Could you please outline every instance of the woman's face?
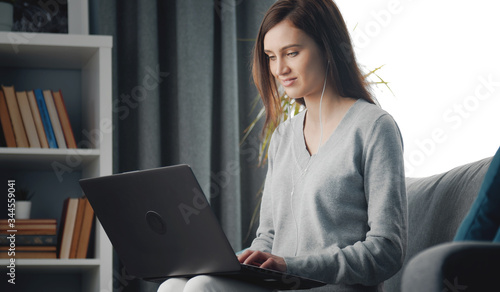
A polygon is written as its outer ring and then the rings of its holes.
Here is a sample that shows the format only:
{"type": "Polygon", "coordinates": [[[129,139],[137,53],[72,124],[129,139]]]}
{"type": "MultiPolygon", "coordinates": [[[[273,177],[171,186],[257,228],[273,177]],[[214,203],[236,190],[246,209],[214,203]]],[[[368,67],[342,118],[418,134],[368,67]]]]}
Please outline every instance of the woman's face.
{"type": "Polygon", "coordinates": [[[314,40],[301,30],[297,28],[288,20],[284,20],[268,31],[264,38],[264,51],[269,58],[269,67],[272,74],[283,86],[288,96],[293,98],[297,98],[321,95],[325,76],[326,62],[320,49],[314,40]]]}

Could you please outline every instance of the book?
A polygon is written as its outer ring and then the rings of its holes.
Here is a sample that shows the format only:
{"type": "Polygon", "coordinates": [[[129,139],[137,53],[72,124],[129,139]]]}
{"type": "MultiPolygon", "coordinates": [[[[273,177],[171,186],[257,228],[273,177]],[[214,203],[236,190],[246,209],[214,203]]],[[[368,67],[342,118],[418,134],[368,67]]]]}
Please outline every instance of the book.
{"type": "Polygon", "coordinates": [[[0,222],[0,233],[12,229],[17,230],[12,234],[15,234],[15,250],[12,250],[11,233],[3,235],[0,235],[0,258],[57,258],[57,239],[55,231],[58,222],[54,219],[16,219],[12,227],[7,219],[2,219],[0,222]],[[40,232],[41,235],[29,234],[33,232],[40,232]]]}
{"type": "Polygon", "coordinates": [[[49,224],[29,225],[19,225],[17,224],[13,227],[7,224],[0,224],[0,236],[3,235],[16,234],[16,236],[25,235],[57,235],[57,225],[53,224],[47,225],[49,224]]]}
{"type": "Polygon", "coordinates": [[[4,224],[0,224],[0,230],[13,230],[11,229],[17,230],[17,232],[33,230],[46,230],[49,232],[46,234],[49,234],[56,231],[56,225],[48,224],[40,224],[24,225],[20,225],[16,224],[15,227],[11,227],[8,225],[4,224]]]}
{"type": "Polygon", "coordinates": [[[67,147],[70,148],[77,148],[77,147],[73,132],[66,107],[63,99],[61,90],[57,91],[53,91],[52,94],[57,111],[65,139],[67,147]]]}
{"type": "Polygon", "coordinates": [[[31,109],[26,91],[17,91],[16,94],[17,99],[22,119],[27,136],[29,143],[30,148],[41,148],[41,147],[31,109]]]}
{"type": "Polygon", "coordinates": [[[75,221],[75,225],[72,239],[69,258],[76,258],[77,248],[81,231],[84,215],[86,206],[83,198],[79,198],[78,201],[78,205],[76,217],[75,221]]]}
{"type": "Polygon", "coordinates": [[[2,86],[12,124],[17,147],[21,147],[28,148],[29,144],[19,108],[14,88],[14,86],[2,86]]]}
{"type": "MultiPolygon", "coordinates": [[[[43,224],[57,224],[57,220],[55,219],[15,219],[15,226],[24,225],[43,224]]],[[[7,224],[9,223],[8,219],[0,219],[0,224],[7,224]]]]}
{"type": "Polygon", "coordinates": [[[0,125],[0,147],[6,147],[7,145],[3,131],[3,129],[0,125]]]}
{"type": "Polygon", "coordinates": [[[76,215],[78,207],[78,198],[67,198],[64,202],[62,215],[61,218],[61,224],[59,234],[60,239],[58,245],[59,245],[58,254],[59,258],[64,259],[68,259],[70,254],[71,242],[73,235],[75,225],[76,215]]]}
{"type": "Polygon", "coordinates": [[[93,224],[94,218],[94,212],[92,207],[90,203],[86,197],[84,197],[83,204],[85,205],[84,212],[83,220],[77,249],[76,258],[86,258],[88,250],[91,232],[93,224]]]}
{"type": "MultiPolygon", "coordinates": [[[[56,234],[50,235],[35,235],[15,234],[16,241],[16,245],[29,246],[47,246],[52,245],[57,246],[57,238],[56,234]]],[[[6,235],[0,235],[0,246],[10,245],[9,235],[5,234],[6,235]]]]}
{"type": "Polygon", "coordinates": [[[3,91],[4,90],[0,90],[0,121],[2,125],[2,128],[3,132],[6,142],[6,146],[9,147],[17,147],[14,134],[12,125],[5,97],[3,91]]]}
{"type": "Polygon", "coordinates": [[[44,235],[55,235],[57,227],[57,221],[54,219],[17,219],[13,225],[6,219],[2,219],[0,222],[0,234],[9,234],[14,232],[6,232],[10,230],[15,230],[16,235],[24,235],[28,234],[37,235],[35,234],[44,235]]]}
{"type": "Polygon", "coordinates": [[[31,252],[27,251],[25,252],[15,251],[15,255],[12,256],[8,254],[10,253],[5,252],[1,252],[0,255],[0,259],[8,259],[12,258],[19,259],[45,259],[49,258],[52,259],[56,259],[57,257],[57,252],[47,251],[37,251],[31,252]]]}
{"type": "MultiPolygon", "coordinates": [[[[32,229],[28,230],[17,230],[17,232],[15,232],[17,235],[49,235],[56,234],[58,233],[54,233],[52,229],[32,229]]],[[[2,235],[14,233],[14,232],[9,232],[2,230],[0,230],[0,235],[2,235]]]]}
{"type": "MultiPolygon", "coordinates": [[[[55,245],[51,246],[21,246],[23,245],[16,244],[15,249],[15,251],[26,252],[26,251],[30,252],[39,251],[45,251],[56,252],[56,247],[55,245]]],[[[0,252],[9,250],[10,247],[8,246],[0,246],[0,252]]]]}
{"type": "Polygon", "coordinates": [[[48,143],[50,148],[58,148],[57,142],[52,128],[52,124],[50,120],[49,114],[46,106],[45,101],[42,90],[38,89],[35,89],[34,92],[35,96],[38,106],[42,121],[47,138],[48,143]]]}
{"type": "Polygon", "coordinates": [[[57,142],[58,148],[62,149],[66,149],[67,148],[63,132],[61,125],[55,105],[51,90],[43,90],[43,94],[45,101],[46,106],[48,111],[54,134],[57,142]]]}
{"type": "Polygon", "coordinates": [[[13,228],[8,225],[1,224],[0,227],[1,230],[6,229],[4,230],[9,230],[13,229],[18,231],[18,232],[22,231],[35,230],[47,230],[50,232],[55,231],[56,225],[43,224],[23,225],[18,225],[16,224],[13,228]]]}
{"type": "Polygon", "coordinates": [[[42,148],[49,148],[47,137],[44,128],[39,109],[34,93],[31,89],[30,91],[27,91],[28,98],[30,105],[38,136],[40,143],[42,148]]]}

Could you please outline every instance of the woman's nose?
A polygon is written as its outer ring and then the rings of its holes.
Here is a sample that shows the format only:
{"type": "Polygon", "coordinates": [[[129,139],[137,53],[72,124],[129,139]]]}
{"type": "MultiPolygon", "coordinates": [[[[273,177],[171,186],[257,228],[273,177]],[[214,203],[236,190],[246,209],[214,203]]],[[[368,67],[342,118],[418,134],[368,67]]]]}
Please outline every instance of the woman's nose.
{"type": "Polygon", "coordinates": [[[278,59],[277,62],[276,72],[275,72],[277,76],[284,75],[286,75],[290,70],[290,69],[287,63],[282,59],[278,59]]]}

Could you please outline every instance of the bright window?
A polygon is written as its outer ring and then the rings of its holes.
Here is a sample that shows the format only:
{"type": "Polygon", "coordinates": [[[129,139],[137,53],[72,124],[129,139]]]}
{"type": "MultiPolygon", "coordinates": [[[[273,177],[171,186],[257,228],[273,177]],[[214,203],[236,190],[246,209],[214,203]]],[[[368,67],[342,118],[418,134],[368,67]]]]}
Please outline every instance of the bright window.
{"type": "Polygon", "coordinates": [[[488,0],[464,1],[439,0],[336,0],[344,16],[354,42],[359,63],[369,70],[385,64],[378,74],[388,82],[394,94],[380,86],[373,90],[384,109],[394,116],[402,131],[405,147],[406,175],[414,177],[428,176],[446,171],[454,167],[494,155],[500,144],[500,16],[500,2],[488,0]]]}

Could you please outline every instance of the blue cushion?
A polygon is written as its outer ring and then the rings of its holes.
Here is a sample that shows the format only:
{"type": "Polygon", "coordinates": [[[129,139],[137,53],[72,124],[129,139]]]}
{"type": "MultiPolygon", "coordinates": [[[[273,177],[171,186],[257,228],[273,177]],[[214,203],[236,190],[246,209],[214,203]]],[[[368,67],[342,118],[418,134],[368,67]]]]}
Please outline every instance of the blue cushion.
{"type": "Polygon", "coordinates": [[[495,242],[500,242],[500,228],[499,228],[495,237],[493,240],[495,242]]]}
{"type": "Polygon", "coordinates": [[[474,240],[481,241],[492,241],[496,240],[500,241],[500,147],[492,160],[484,179],[477,197],[467,215],[464,219],[459,228],[454,239],[456,241],[474,240]]]}

